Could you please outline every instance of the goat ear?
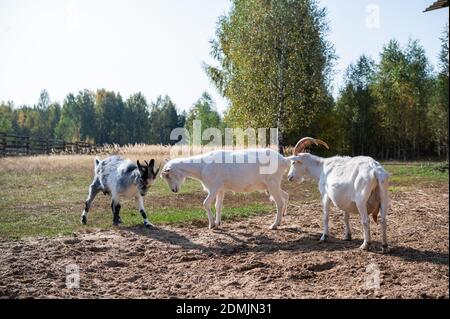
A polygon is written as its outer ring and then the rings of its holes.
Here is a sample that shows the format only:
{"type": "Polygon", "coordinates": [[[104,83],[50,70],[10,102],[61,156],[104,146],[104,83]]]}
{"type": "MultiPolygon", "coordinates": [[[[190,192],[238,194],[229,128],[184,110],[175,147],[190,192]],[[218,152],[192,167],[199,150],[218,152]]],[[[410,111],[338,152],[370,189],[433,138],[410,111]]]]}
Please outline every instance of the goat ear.
{"type": "Polygon", "coordinates": [[[142,165],[140,163],[138,159],[137,162],[137,166],[139,170],[140,173],[142,174],[144,170],[142,165]]]}
{"type": "Polygon", "coordinates": [[[152,172],[153,170],[153,169],[155,161],[154,159],[151,159],[148,165],[151,169],[152,167],[152,172]]]}

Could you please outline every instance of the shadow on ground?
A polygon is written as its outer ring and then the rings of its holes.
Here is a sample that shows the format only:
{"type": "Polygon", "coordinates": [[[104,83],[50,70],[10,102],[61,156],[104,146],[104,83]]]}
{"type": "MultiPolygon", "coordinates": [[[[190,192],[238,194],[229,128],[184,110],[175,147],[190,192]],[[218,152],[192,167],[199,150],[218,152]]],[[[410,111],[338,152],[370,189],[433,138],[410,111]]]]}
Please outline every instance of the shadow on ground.
{"type": "MultiPolygon", "coordinates": [[[[339,251],[357,249],[361,244],[360,240],[345,241],[331,236],[327,242],[323,243],[319,241],[320,235],[308,233],[302,230],[298,227],[287,227],[276,230],[276,236],[269,236],[260,232],[255,233],[225,229],[203,230],[199,230],[202,232],[210,232],[211,241],[211,245],[196,242],[191,240],[191,238],[179,232],[160,227],[153,229],[147,229],[141,226],[122,227],[123,230],[161,242],[166,244],[175,245],[187,250],[196,249],[210,256],[223,256],[232,255],[236,253],[254,253],[258,252],[271,253],[282,251],[310,252],[315,251],[321,252],[326,251],[339,251]],[[286,239],[284,234],[289,234],[291,238],[293,234],[299,235],[297,239],[286,239]],[[221,243],[216,245],[214,241],[221,243]],[[273,237],[279,237],[279,240],[273,237]]],[[[428,262],[440,265],[444,265],[449,263],[449,254],[432,251],[416,249],[404,246],[395,246],[390,248],[388,255],[399,257],[407,261],[416,262],[428,262]]],[[[381,243],[377,242],[372,242],[370,253],[381,254],[381,243]]]]}

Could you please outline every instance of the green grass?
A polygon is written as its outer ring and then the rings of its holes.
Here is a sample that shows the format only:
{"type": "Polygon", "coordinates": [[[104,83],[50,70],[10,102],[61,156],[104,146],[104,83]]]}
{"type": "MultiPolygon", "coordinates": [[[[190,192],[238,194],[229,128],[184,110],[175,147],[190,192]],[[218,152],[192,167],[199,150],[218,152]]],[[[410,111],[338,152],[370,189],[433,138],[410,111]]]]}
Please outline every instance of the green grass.
{"type": "MultiPolygon", "coordinates": [[[[88,226],[80,225],[80,215],[84,207],[84,202],[92,176],[75,171],[61,175],[48,171],[30,172],[0,172],[0,240],[20,239],[25,237],[67,235],[82,229],[103,228],[112,228],[112,214],[110,208],[110,197],[99,194],[96,198],[89,214],[88,226]]],[[[179,193],[173,194],[163,180],[158,179],[157,183],[151,188],[149,193],[144,199],[150,221],[156,225],[171,224],[195,223],[207,227],[207,217],[202,205],[205,194],[200,183],[188,179],[179,193]]],[[[230,202],[225,206],[222,214],[223,220],[249,217],[258,214],[269,212],[274,208],[268,200],[255,203],[251,201],[254,196],[246,197],[240,195],[230,196],[230,202]]],[[[125,226],[139,225],[143,224],[143,220],[136,208],[136,203],[130,199],[124,199],[122,203],[121,216],[125,226]]]]}
{"type": "MultiPolygon", "coordinates": [[[[84,226],[80,224],[79,213],[64,215],[44,212],[36,216],[21,214],[16,211],[11,211],[7,218],[3,212],[0,212],[0,233],[2,239],[17,240],[25,237],[42,236],[51,237],[59,235],[68,235],[79,230],[98,228],[108,229],[113,227],[110,212],[103,207],[90,214],[88,225],[84,226]]],[[[165,209],[156,211],[152,209],[148,211],[148,217],[151,223],[156,225],[193,223],[198,226],[207,227],[207,219],[205,211],[201,209],[169,209],[165,209]]],[[[238,207],[224,208],[222,215],[222,221],[230,220],[248,217],[268,212],[275,207],[268,205],[255,204],[244,207],[238,207]]],[[[128,227],[138,225],[143,225],[143,221],[141,215],[135,210],[125,209],[121,211],[121,215],[124,227],[128,227]]]]}
{"type": "Polygon", "coordinates": [[[384,166],[386,170],[390,173],[390,191],[395,192],[406,190],[416,187],[430,187],[444,184],[448,184],[449,179],[448,170],[448,164],[442,163],[438,163],[410,164],[406,163],[402,164],[393,164],[385,163],[384,166]]]}
{"type": "MultiPolygon", "coordinates": [[[[98,195],[90,212],[88,226],[82,226],[79,221],[93,172],[81,168],[56,171],[49,169],[33,170],[0,171],[0,240],[20,239],[25,237],[67,235],[82,229],[103,228],[110,228],[112,223],[112,214],[110,210],[110,198],[101,194],[98,195]]],[[[185,224],[203,227],[207,227],[207,218],[201,203],[205,197],[201,184],[192,180],[187,180],[178,194],[173,194],[163,180],[159,179],[145,198],[145,205],[151,222],[157,225],[166,224],[185,224]]],[[[384,166],[391,175],[390,192],[400,192],[420,187],[439,187],[448,184],[448,165],[446,170],[442,164],[436,163],[419,165],[410,163],[399,164],[385,163],[384,166]]],[[[223,216],[224,220],[244,218],[258,214],[273,212],[276,207],[262,193],[236,194],[226,193],[223,216]]],[[[285,181],[283,187],[290,194],[292,203],[300,205],[306,200],[311,201],[319,200],[317,186],[312,183],[295,184],[285,181]]],[[[141,225],[142,219],[133,200],[123,200],[121,214],[124,226],[141,225]]]]}

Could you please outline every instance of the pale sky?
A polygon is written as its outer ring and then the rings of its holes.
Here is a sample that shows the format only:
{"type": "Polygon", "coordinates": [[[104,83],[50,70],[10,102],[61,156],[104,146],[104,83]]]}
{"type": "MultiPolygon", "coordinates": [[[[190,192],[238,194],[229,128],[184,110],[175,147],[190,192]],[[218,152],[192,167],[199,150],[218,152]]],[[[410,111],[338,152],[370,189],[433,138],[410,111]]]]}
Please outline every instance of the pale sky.
{"type": "MultiPolygon", "coordinates": [[[[101,88],[120,92],[124,98],[140,90],[150,102],[158,96],[168,94],[180,109],[188,109],[206,89],[212,94],[221,113],[227,105],[209,81],[201,66],[203,62],[211,62],[209,41],[214,35],[217,19],[230,8],[230,0],[131,0],[125,1],[95,0],[0,0],[0,101],[12,101],[17,105],[36,103],[42,89],[47,89],[52,101],[62,102],[67,93],[87,89],[95,90],[101,88]]],[[[337,89],[341,82],[343,70],[365,52],[377,60],[381,47],[394,37],[404,45],[410,37],[419,39],[432,63],[436,66],[440,45],[439,39],[448,17],[448,9],[425,13],[421,12],[434,0],[320,0],[320,4],[327,7],[331,29],[329,40],[334,44],[338,58],[335,69],[334,85],[337,89]]]]}

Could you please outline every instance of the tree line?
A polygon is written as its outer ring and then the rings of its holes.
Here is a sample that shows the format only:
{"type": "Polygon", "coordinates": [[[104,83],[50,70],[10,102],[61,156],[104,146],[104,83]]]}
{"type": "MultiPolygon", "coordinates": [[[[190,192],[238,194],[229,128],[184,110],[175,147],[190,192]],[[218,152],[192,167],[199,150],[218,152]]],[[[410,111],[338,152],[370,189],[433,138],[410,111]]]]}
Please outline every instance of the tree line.
{"type": "Polygon", "coordinates": [[[103,90],[91,91],[86,90],[67,95],[62,104],[50,101],[48,94],[44,89],[36,105],[15,107],[12,102],[0,103],[0,131],[98,143],[128,143],[173,144],[169,134],[175,127],[186,127],[191,133],[193,120],[201,119],[203,130],[209,127],[226,128],[264,128],[277,127],[280,153],[288,145],[293,145],[301,136],[314,136],[326,140],[333,148],[333,152],[345,155],[367,155],[382,159],[409,159],[431,157],[448,158],[449,55],[448,50],[449,36],[447,23],[442,34],[438,70],[433,69],[420,42],[412,39],[403,47],[393,39],[382,48],[377,62],[371,57],[363,55],[348,67],[345,73],[343,85],[336,97],[331,94],[331,82],[336,56],[332,44],[326,39],[329,28],[326,11],[314,0],[233,0],[231,10],[219,18],[214,38],[211,41],[211,54],[216,63],[212,65],[204,65],[204,70],[220,93],[230,102],[222,117],[216,110],[213,99],[206,91],[187,112],[181,112],[167,95],[149,103],[141,93],[137,93],[124,100],[120,93],[103,90]]]}
{"type": "Polygon", "coordinates": [[[442,37],[439,72],[433,72],[424,50],[417,40],[410,40],[403,49],[396,40],[391,40],[381,51],[379,64],[365,54],[347,68],[345,79],[345,83],[336,102],[335,110],[338,145],[341,153],[354,155],[363,154],[371,155],[384,159],[394,158],[399,159],[421,158],[429,156],[445,157],[448,161],[448,110],[449,105],[448,94],[449,90],[448,55],[448,27],[442,37]]]}
{"type": "Polygon", "coordinates": [[[173,129],[180,127],[185,127],[191,131],[193,119],[201,119],[203,127],[221,127],[222,119],[216,110],[211,96],[205,91],[201,96],[187,112],[179,110],[169,96],[159,96],[155,101],[148,103],[142,93],[133,94],[125,101],[119,93],[102,89],[95,92],[87,90],[80,91],[76,94],[68,93],[61,106],[58,102],[51,102],[47,91],[43,90],[36,104],[32,106],[26,106],[14,107],[12,102],[0,103],[0,132],[4,132],[70,141],[84,141],[97,144],[130,144],[139,143],[168,145],[176,143],[176,140],[170,140],[170,134],[173,129]]]}

